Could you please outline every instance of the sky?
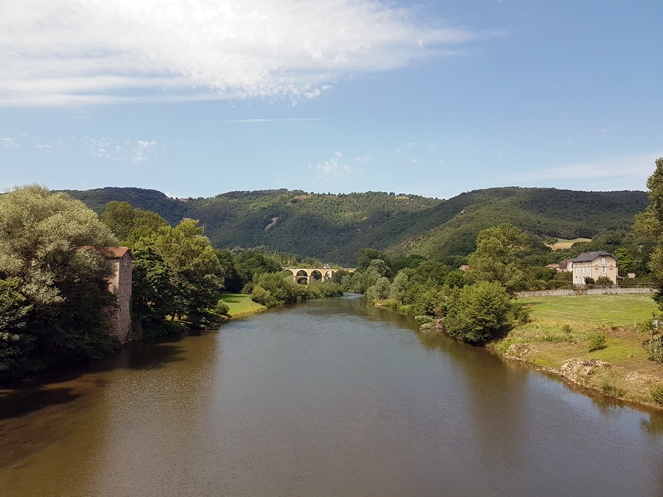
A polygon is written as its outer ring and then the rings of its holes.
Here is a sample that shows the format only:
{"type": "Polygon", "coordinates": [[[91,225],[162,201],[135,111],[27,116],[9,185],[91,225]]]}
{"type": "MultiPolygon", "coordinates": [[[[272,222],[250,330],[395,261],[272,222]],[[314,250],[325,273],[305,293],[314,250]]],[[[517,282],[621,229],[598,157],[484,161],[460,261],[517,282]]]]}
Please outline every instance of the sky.
{"type": "Polygon", "coordinates": [[[36,182],[52,189],[87,189],[108,186],[132,186],[155,189],[174,197],[206,197],[229,191],[287,188],[322,193],[381,191],[448,198],[465,191],[500,186],[552,187],[577,190],[644,190],[657,158],[663,156],[663,2],[600,0],[458,0],[427,2],[367,0],[0,0],[0,190],[36,182]]]}

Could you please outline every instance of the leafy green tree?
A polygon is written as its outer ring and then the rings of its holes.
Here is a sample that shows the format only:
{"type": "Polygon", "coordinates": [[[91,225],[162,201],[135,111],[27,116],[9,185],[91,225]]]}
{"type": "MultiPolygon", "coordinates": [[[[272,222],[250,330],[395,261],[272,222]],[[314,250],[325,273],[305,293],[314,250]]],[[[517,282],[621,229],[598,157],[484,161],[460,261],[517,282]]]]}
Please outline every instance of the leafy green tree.
{"type": "Polygon", "coordinates": [[[113,201],[108,203],[102,217],[103,222],[116,236],[123,243],[132,247],[135,242],[142,237],[148,236],[163,227],[168,227],[169,223],[158,214],[154,212],[143,210],[138,208],[134,209],[128,202],[119,202],[113,201]]]}
{"type": "Polygon", "coordinates": [[[654,173],[648,178],[647,185],[650,204],[642,213],[635,216],[634,230],[656,241],[654,248],[651,253],[648,265],[652,275],[658,286],[658,292],[654,298],[663,311],[663,157],[656,159],[654,173]]]}
{"type": "Polygon", "coordinates": [[[170,280],[174,289],[173,308],[173,315],[186,316],[192,321],[196,321],[206,316],[218,301],[223,285],[223,276],[221,266],[202,227],[198,226],[198,221],[185,219],[174,228],[163,227],[150,236],[140,238],[135,245],[136,250],[152,251],[159,256],[168,267],[171,273],[170,280]]]}
{"type": "Polygon", "coordinates": [[[165,331],[163,324],[167,316],[171,315],[176,312],[175,303],[175,297],[176,289],[173,283],[173,273],[169,265],[151,247],[138,244],[133,251],[132,278],[133,282],[132,289],[132,315],[135,320],[140,323],[144,336],[151,336],[165,331]]]}
{"type": "Polygon", "coordinates": [[[357,255],[358,263],[356,270],[360,272],[367,270],[371,263],[375,260],[381,260],[388,267],[386,263],[388,258],[385,254],[375,249],[369,248],[359,250],[357,255]]]}
{"type": "Polygon", "coordinates": [[[119,240],[123,241],[127,239],[132,228],[133,228],[135,216],[132,206],[127,202],[122,202],[112,201],[108,203],[102,218],[103,223],[110,229],[119,240]]]}
{"type": "Polygon", "coordinates": [[[138,240],[142,237],[148,236],[162,228],[166,228],[170,227],[169,223],[158,214],[153,212],[136,208],[133,212],[134,214],[133,223],[128,236],[124,241],[131,247],[138,240]]]}
{"type": "Polygon", "coordinates": [[[496,227],[486,229],[480,232],[477,238],[477,250],[469,256],[468,261],[470,268],[468,275],[475,281],[500,282],[510,293],[523,288],[525,279],[521,255],[528,250],[527,236],[521,230],[510,224],[503,224],[496,227]]]}
{"type": "Polygon", "coordinates": [[[626,276],[626,274],[633,271],[634,267],[634,258],[628,248],[621,247],[615,250],[614,254],[618,261],[619,272],[621,276],[626,276]]]}
{"type": "Polygon", "coordinates": [[[259,275],[265,273],[275,273],[280,272],[282,268],[273,258],[258,251],[247,251],[242,253],[236,258],[235,265],[237,271],[245,284],[249,282],[253,281],[254,275],[259,275]]]}
{"type": "Polygon", "coordinates": [[[407,273],[400,271],[396,276],[390,287],[389,297],[393,299],[399,303],[402,303],[407,291],[409,284],[409,279],[407,273]]]}
{"type": "Polygon", "coordinates": [[[35,369],[31,367],[29,354],[34,347],[35,336],[24,332],[26,325],[26,319],[32,307],[27,302],[27,298],[20,293],[20,281],[16,278],[9,278],[0,280],[0,378],[7,377],[19,372],[31,372],[35,369]]]}
{"type": "Polygon", "coordinates": [[[233,293],[239,293],[246,282],[243,280],[238,271],[235,264],[235,260],[231,252],[225,249],[215,249],[215,253],[218,259],[224,275],[224,286],[226,291],[233,293]]]}
{"type": "Polygon", "coordinates": [[[381,300],[385,300],[389,298],[390,292],[390,283],[389,279],[385,277],[382,277],[377,280],[375,284],[368,288],[365,294],[366,299],[370,302],[381,300]]]}
{"type": "Polygon", "coordinates": [[[116,343],[109,335],[107,319],[104,309],[115,304],[115,298],[109,293],[107,280],[113,269],[97,249],[116,245],[116,239],[108,228],[102,224],[97,215],[83,204],[63,193],[54,194],[39,185],[19,188],[0,196],[0,279],[4,280],[3,291],[5,303],[0,320],[4,322],[0,372],[0,379],[16,378],[58,363],[88,359],[102,355],[113,348],[116,343]],[[11,317],[17,312],[21,315],[18,321],[11,317]]]}
{"type": "Polygon", "coordinates": [[[447,333],[452,337],[476,345],[480,345],[502,335],[507,329],[510,306],[510,297],[504,287],[498,282],[489,282],[483,281],[474,285],[466,286],[459,291],[458,298],[453,300],[444,322],[447,333]]]}

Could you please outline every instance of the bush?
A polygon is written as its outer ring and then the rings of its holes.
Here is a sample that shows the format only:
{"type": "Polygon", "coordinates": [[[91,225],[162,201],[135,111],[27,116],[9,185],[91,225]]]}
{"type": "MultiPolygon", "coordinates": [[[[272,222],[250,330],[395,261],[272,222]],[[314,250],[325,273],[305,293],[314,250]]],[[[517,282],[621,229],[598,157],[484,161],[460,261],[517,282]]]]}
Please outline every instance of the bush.
{"type": "Polygon", "coordinates": [[[650,393],[652,398],[657,404],[662,405],[663,405],[663,385],[659,385],[651,389],[650,393]]]}
{"type": "Polygon", "coordinates": [[[601,333],[590,335],[589,340],[589,352],[600,350],[606,348],[606,338],[605,334],[601,333]]]}
{"type": "Polygon", "coordinates": [[[482,282],[475,285],[467,286],[460,290],[458,298],[454,300],[449,309],[445,322],[446,330],[451,337],[465,341],[472,344],[483,344],[488,341],[503,335],[508,329],[507,325],[510,308],[510,298],[505,288],[497,282],[482,282]]]}
{"type": "Polygon", "coordinates": [[[659,336],[646,340],[641,343],[647,352],[650,360],[659,362],[663,362],[663,337],[659,336]]]}
{"type": "Polygon", "coordinates": [[[528,324],[531,320],[531,306],[528,304],[517,303],[513,303],[510,310],[511,314],[513,320],[519,324],[528,324]]]}
{"type": "Polygon", "coordinates": [[[599,287],[605,288],[614,286],[614,282],[609,278],[605,276],[601,276],[596,280],[595,284],[598,288],[599,287]]]}
{"type": "Polygon", "coordinates": [[[592,277],[585,277],[584,280],[585,284],[588,285],[592,285],[596,282],[595,281],[592,277]]]}

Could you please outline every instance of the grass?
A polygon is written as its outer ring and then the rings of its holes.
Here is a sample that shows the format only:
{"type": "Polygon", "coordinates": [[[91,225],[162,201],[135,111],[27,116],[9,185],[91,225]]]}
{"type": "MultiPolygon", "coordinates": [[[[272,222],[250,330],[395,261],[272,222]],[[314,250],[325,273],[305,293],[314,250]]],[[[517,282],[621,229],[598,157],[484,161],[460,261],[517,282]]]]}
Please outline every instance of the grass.
{"type": "Polygon", "coordinates": [[[266,307],[252,301],[250,295],[228,293],[222,294],[222,300],[228,304],[229,308],[229,315],[232,317],[236,317],[250,314],[264,310],[266,307]]]}
{"type": "Polygon", "coordinates": [[[558,238],[556,243],[552,244],[545,244],[554,250],[565,250],[570,248],[574,243],[583,242],[591,242],[591,239],[586,238],[566,239],[558,238]]]}
{"type": "Polygon", "coordinates": [[[508,357],[516,358],[564,375],[563,364],[570,359],[585,361],[606,361],[609,374],[599,368],[583,377],[581,384],[602,392],[607,395],[654,406],[651,389],[663,384],[663,364],[648,360],[648,356],[640,341],[648,337],[636,331],[635,324],[649,320],[657,307],[650,295],[632,294],[615,295],[581,295],[519,299],[518,302],[528,305],[531,309],[530,322],[517,326],[503,339],[493,344],[496,349],[508,357]],[[592,341],[605,336],[605,342],[597,349],[592,341]]]}

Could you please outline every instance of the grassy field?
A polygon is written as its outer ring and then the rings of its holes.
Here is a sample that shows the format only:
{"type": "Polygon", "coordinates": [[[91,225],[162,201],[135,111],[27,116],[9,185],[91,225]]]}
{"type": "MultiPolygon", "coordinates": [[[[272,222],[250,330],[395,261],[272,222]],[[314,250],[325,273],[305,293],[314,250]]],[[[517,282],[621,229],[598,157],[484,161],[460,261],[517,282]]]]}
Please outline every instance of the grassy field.
{"type": "Polygon", "coordinates": [[[552,244],[545,244],[554,250],[565,250],[570,248],[574,243],[581,242],[589,242],[592,240],[587,238],[565,239],[558,238],[556,243],[552,244]]]}
{"type": "Polygon", "coordinates": [[[651,388],[663,383],[663,364],[648,360],[648,356],[640,342],[649,336],[636,330],[635,324],[647,321],[657,309],[650,295],[633,294],[621,295],[584,295],[519,299],[518,302],[526,304],[531,311],[530,321],[517,326],[503,339],[492,345],[506,357],[524,361],[561,375],[573,382],[625,400],[654,405],[650,393],[651,388]],[[604,348],[590,351],[592,340],[599,336],[605,337],[604,348]]]}
{"type": "Polygon", "coordinates": [[[264,310],[266,307],[252,301],[250,295],[226,293],[222,295],[222,300],[228,304],[229,308],[229,313],[231,317],[236,317],[250,314],[264,310]]]}

